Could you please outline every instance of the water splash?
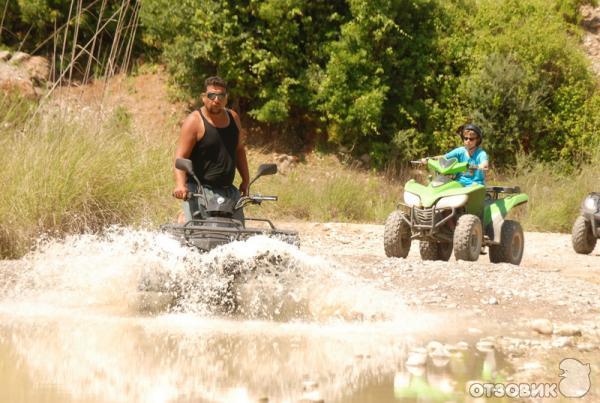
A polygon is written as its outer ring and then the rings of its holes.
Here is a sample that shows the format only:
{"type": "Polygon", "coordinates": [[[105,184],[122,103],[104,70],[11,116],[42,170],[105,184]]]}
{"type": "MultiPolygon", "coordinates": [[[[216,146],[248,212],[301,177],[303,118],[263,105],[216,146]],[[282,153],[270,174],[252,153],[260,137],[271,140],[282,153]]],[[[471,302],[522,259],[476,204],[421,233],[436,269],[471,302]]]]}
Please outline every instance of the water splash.
{"type": "Polygon", "coordinates": [[[0,299],[30,307],[39,314],[40,310],[65,309],[101,309],[136,315],[132,301],[140,292],[153,291],[174,295],[174,299],[163,311],[198,314],[204,316],[229,314],[248,319],[330,321],[392,320],[405,312],[404,302],[399,296],[359,279],[344,269],[318,257],[308,255],[297,248],[275,239],[263,236],[254,237],[242,242],[233,242],[204,253],[184,246],[164,233],[117,227],[112,227],[100,235],[88,234],[67,237],[63,240],[51,239],[41,243],[35,251],[27,255],[21,262],[22,269],[14,279],[0,291],[0,299]]]}
{"type": "Polygon", "coordinates": [[[34,380],[35,400],[44,397],[45,385],[54,385],[57,393],[66,393],[72,401],[169,401],[185,399],[200,401],[257,401],[262,395],[278,401],[296,401],[301,398],[304,381],[314,381],[320,385],[319,392],[329,401],[347,396],[365,384],[395,371],[406,351],[406,334],[436,328],[437,318],[407,311],[400,296],[382,289],[380,283],[359,278],[350,270],[275,239],[257,236],[243,242],[234,242],[202,254],[161,233],[117,227],[98,235],[86,234],[59,240],[47,240],[18,263],[20,268],[0,290],[0,353],[8,351],[9,362],[16,362],[13,372],[24,371],[20,378],[34,380]],[[138,293],[149,277],[159,282],[152,284],[177,294],[176,303],[158,315],[141,314],[133,309],[128,296],[138,293]],[[230,302],[234,307],[230,315],[224,316],[230,302]]]}

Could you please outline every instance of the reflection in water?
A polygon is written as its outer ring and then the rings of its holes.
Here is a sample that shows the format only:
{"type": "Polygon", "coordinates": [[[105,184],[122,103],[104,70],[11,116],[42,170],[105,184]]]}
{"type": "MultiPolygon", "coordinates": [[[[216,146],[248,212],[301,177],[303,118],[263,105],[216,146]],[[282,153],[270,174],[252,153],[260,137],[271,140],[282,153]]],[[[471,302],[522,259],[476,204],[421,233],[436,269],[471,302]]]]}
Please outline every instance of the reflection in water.
{"type": "Polygon", "coordinates": [[[465,380],[473,371],[456,357],[456,348],[438,343],[420,347],[414,336],[440,327],[437,319],[408,311],[400,297],[348,274],[343,267],[337,267],[280,242],[261,237],[220,247],[205,255],[184,248],[164,235],[120,228],[99,236],[88,235],[45,243],[21,262],[24,269],[0,285],[0,401],[168,402],[173,401],[216,402],[256,402],[266,397],[271,402],[295,402],[304,397],[328,401],[393,401],[399,397],[442,398],[458,394],[457,380],[465,380]],[[164,286],[178,291],[177,302],[157,316],[140,313],[130,302],[146,273],[159,273],[164,286]],[[233,285],[238,314],[228,318],[220,316],[219,300],[233,285]],[[418,391],[432,390],[434,395],[418,391]]]}
{"type": "Polygon", "coordinates": [[[91,318],[56,318],[52,321],[32,317],[27,322],[11,323],[9,328],[3,327],[1,332],[17,360],[15,366],[24,368],[34,387],[53,383],[74,401],[170,401],[183,398],[198,401],[230,401],[232,394],[238,395],[243,392],[251,402],[267,396],[272,401],[297,401],[302,396],[304,383],[311,381],[318,385],[318,392],[328,401],[339,398],[367,382],[394,371],[404,349],[402,338],[384,326],[375,326],[372,333],[359,326],[344,324],[322,328],[307,324],[274,324],[263,322],[240,322],[220,320],[206,320],[180,315],[128,320],[101,317],[91,318]]]}

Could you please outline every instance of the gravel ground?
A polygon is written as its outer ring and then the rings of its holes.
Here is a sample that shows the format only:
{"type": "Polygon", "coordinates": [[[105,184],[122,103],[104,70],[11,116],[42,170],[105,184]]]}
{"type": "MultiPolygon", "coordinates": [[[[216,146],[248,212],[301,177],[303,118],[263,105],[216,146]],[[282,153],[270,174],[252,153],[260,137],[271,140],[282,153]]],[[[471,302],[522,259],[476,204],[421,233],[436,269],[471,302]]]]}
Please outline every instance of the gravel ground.
{"type": "Polygon", "coordinates": [[[496,347],[503,352],[516,371],[510,379],[520,382],[556,382],[557,365],[563,358],[574,357],[585,363],[592,363],[592,389],[583,401],[600,401],[600,381],[600,359],[600,244],[591,255],[578,255],[573,251],[569,234],[545,233],[525,233],[525,253],[521,265],[491,264],[487,255],[482,255],[478,262],[458,262],[452,257],[449,262],[425,262],[420,259],[417,242],[413,242],[409,256],[405,259],[386,257],[383,248],[383,225],[327,223],[284,223],[281,227],[299,230],[301,237],[301,248],[308,253],[321,256],[355,274],[378,282],[382,288],[393,290],[404,296],[407,304],[415,310],[434,312],[447,319],[448,327],[439,331],[455,334],[474,335],[494,340],[496,347]]]}

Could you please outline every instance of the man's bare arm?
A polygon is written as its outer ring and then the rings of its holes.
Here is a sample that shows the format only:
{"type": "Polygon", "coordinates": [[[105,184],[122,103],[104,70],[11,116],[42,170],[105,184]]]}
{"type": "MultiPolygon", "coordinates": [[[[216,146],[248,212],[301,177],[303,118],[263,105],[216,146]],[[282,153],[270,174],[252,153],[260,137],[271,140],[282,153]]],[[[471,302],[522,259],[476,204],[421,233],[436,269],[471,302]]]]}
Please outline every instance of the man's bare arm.
{"type": "Polygon", "coordinates": [[[240,186],[240,191],[243,195],[247,195],[248,191],[249,177],[249,169],[248,165],[245,145],[246,133],[245,129],[242,128],[241,123],[239,117],[235,111],[231,111],[231,113],[237,126],[239,130],[239,138],[238,145],[236,151],[236,163],[238,171],[242,179],[240,186]]]}
{"type": "MultiPolygon", "coordinates": [[[[189,158],[198,138],[201,138],[198,133],[200,129],[200,125],[199,118],[196,113],[191,113],[185,120],[182,126],[175,154],[175,159],[180,158],[189,158]]],[[[184,199],[187,195],[186,174],[184,171],[174,168],[176,186],[173,192],[173,196],[180,199],[184,199]]]]}

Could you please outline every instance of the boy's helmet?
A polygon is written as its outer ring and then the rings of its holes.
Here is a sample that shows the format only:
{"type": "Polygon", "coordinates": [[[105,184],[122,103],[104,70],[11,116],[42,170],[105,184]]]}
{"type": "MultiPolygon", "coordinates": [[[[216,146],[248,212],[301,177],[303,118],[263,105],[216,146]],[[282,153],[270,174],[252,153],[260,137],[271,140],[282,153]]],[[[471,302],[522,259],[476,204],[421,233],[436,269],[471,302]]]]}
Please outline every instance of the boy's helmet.
{"type": "Polygon", "coordinates": [[[483,133],[482,129],[478,126],[474,124],[465,124],[460,126],[457,130],[457,134],[462,138],[465,131],[472,131],[478,135],[479,139],[477,143],[477,147],[478,146],[482,143],[483,139],[483,133]]]}

